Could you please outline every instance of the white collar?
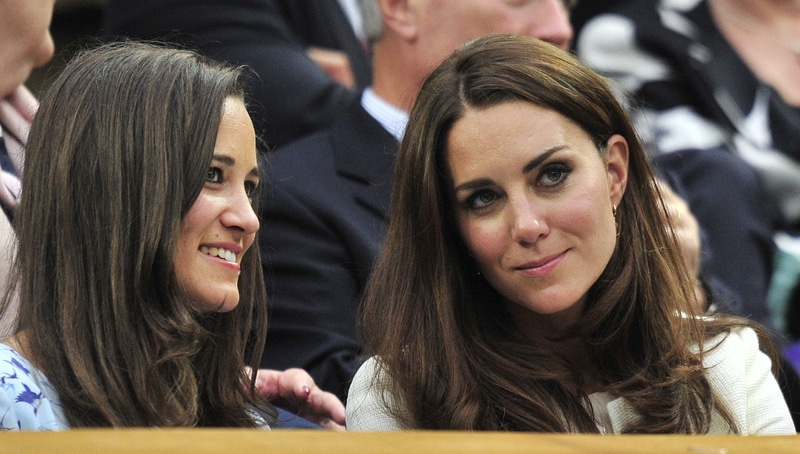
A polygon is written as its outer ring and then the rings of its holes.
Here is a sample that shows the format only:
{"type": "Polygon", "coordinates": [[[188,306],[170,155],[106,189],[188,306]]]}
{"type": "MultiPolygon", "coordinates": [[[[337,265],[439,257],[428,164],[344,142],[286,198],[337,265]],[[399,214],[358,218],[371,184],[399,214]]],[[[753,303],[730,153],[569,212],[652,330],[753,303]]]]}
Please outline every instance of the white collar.
{"type": "Polygon", "coordinates": [[[398,143],[402,139],[409,117],[408,113],[391,104],[387,101],[379,97],[372,89],[368,87],[364,91],[361,98],[361,105],[375,120],[383,126],[383,128],[398,140],[398,143]]]}

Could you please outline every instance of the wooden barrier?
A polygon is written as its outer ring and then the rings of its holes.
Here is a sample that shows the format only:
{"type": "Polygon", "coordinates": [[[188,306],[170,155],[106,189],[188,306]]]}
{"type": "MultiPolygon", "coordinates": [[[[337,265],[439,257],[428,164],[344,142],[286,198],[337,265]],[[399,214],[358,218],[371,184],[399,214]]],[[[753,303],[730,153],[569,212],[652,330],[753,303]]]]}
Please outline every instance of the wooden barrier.
{"type": "Polygon", "coordinates": [[[434,454],[497,453],[673,453],[714,454],[756,453],[800,453],[800,436],[713,436],[635,435],[613,436],[483,432],[437,432],[427,431],[405,432],[340,433],[317,430],[286,430],[264,431],[249,429],[94,429],[57,432],[14,432],[0,433],[0,453],[61,452],[169,453],[184,452],[193,453],[246,452],[262,454],[323,453],[430,453],[434,454]]]}

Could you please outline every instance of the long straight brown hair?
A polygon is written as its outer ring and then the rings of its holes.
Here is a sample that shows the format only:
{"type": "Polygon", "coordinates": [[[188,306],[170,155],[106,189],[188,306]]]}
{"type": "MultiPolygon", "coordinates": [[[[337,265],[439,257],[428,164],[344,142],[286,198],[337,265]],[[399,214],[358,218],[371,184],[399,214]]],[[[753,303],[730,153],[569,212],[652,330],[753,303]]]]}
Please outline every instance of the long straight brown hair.
{"type": "Polygon", "coordinates": [[[69,426],[254,426],[251,404],[265,409],[268,415],[274,411],[253,393],[253,381],[244,375],[244,351],[249,345],[259,359],[266,327],[264,287],[257,244],[248,251],[241,264],[240,303],[231,313],[200,314],[178,285],[173,262],[181,220],[199,195],[210,167],[225,98],[242,96],[241,69],[224,66],[189,52],[151,44],[129,42],[105,45],[86,51],[70,62],[44,95],[30,134],[23,177],[23,196],[15,217],[19,241],[13,280],[21,304],[15,332],[23,333],[35,364],[42,369],[58,393],[69,426]]]}
{"type": "Polygon", "coordinates": [[[702,366],[704,340],[747,321],[736,319],[701,320],[692,312],[693,282],[687,275],[675,238],[665,228],[666,213],[645,154],[627,115],[604,80],[568,54],[533,38],[503,35],[478,39],[449,58],[428,77],[416,102],[399,151],[388,233],[384,249],[365,292],[360,321],[367,354],[377,355],[388,380],[374,386],[386,386],[390,398],[403,404],[390,409],[405,427],[423,429],[597,432],[578,371],[560,354],[522,338],[515,329],[499,294],[479,275],[456,226],[446,156],[449,131],[468,108],[483,109],[506,102],[521,101],[552,109],[576,123],[589,134],[601,155],[610,136],[620,134],[627,140],[630,151],[627,189],[618,208],[619,239],[607,267],[589,291],[587,306],[572,334],[584,338],[609,393],[624,397],[641,418],[625,429],[634,433],[702,433],[708,431],[714,409],[737,431],[726,409],[717,405],[702,366]],[[698,354],[689,349],[692,344],[701,347],[698,354]]]}

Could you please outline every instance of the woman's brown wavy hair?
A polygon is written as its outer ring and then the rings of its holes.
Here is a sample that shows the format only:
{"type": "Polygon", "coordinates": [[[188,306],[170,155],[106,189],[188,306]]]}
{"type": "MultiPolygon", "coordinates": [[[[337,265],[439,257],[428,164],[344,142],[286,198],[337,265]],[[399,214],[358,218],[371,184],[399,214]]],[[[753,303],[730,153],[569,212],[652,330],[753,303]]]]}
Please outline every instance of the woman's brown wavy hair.
{"type": "Polygon", "coordinates": [[[584,338],[608,392],[624,397],[642,418],[625,429],[631,433],[707,433],[714,409],[736,430],[726,409],[717,406],[702,366],[702,354],[691,351],[692,344],[702,348],[706,339],[747,321],[735,319],[702,319],[692,316],[693,282],[686,273],[675,239],[665,227],[666,214],[645,154],[629,119],[604,79],[558,48],[529,37],[498,35],[475,40],[449,58],[428,77],[416,102],[399,152],[386,245],[366,289],[360,320],[367,353],[377,355],[390,380],[384,384],[394,401],[406,404],[392,409],[405,427],[423,429],[597,432],[579,375],[562,356],[543,345],[536,345],[517,334],[498,293],[481,277],[457,230],[446,157],[449,131],[468,108],[483,109],[507,102],[522,101],[552,109],[576,123],[588,133],[602,155],[607,139],[617,133],[626,138],[630,149],[627,189],[618,208],[619,239],[607,267],[589,291],[586,309],[573,334],[584,338]]]}

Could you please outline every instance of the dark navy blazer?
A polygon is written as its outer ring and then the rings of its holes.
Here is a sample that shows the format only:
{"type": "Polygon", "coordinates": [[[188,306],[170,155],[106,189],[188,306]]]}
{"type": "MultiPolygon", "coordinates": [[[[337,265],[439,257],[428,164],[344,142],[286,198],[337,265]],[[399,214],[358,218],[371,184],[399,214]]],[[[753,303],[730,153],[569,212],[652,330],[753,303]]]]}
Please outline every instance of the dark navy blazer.
{"type": "Polygon", "coordinates": [[[359,300],[372,266],[384,239],[394,171],[397,141],[355,101],[331,129],[311,136],[267,154],[261,164],[264,169],[259,240],[269,296],[269,313],[267,343],[261,363],[262,367],[277,368],[300,367],[306,369],[322,389],[333,392],[344,400],[350,380],[356,369],[360,347],[356,337],[355,317],[359,300]]]}

